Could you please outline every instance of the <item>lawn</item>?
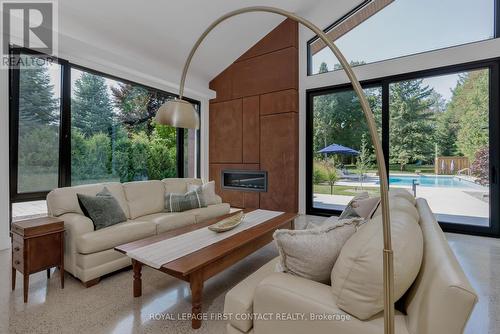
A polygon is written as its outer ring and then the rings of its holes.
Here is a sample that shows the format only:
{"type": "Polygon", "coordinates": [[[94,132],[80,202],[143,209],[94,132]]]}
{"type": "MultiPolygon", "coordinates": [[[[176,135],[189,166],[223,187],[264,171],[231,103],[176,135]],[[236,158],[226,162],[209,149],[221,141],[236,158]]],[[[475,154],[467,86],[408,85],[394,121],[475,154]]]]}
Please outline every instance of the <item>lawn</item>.
{"type": "MultiPolygon", "coordinates": [[[[333,194],[336,195],[354,196],[357,192],[366,191],[371,195],[379,195],[379,187],[357,187],[353,186],[335,185],[334,187],[333,194]]],[[[315,184],[314,187],[313,192],[317,194],[330,194],[330,186],[323,184],[315,184]]]]}

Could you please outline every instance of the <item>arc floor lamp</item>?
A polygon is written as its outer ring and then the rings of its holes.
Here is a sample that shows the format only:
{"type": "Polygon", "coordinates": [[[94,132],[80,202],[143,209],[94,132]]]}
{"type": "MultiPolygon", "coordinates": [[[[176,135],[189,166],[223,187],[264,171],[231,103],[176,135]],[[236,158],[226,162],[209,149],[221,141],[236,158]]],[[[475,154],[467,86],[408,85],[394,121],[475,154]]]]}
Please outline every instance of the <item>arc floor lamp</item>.
{"type": "Polygon", "coordinates": [[[183,128],[199,128],[199,115],[189,102],[182,100],[187,72],[194,54],[207,35],[219,24],[227,19],[240,14],[252,12],[267,12],[284,16],[298,22],[311,30],[332,50],[351,82],[354,90],[358,97],[366,119],[372,142],[374,146],[380,180],[380,187],[383,224],[383,257],[384,275],[383,279],[384,285],[384,333],[389,334],[394,334],[394,310],[393,289],[394,285],[393,258],[388,200],[388,182],[386,166],[383,152],[372,111],[360,84],[351,67],[341,52],[322,30],[308,20],[288,11],[278,8],[262,6],[253,6],[231,11],[214,21],[202,34],[195,43],[188,56],[183,69],[179,90],[179,98],[167,102],[160,107],[155,118],[158,123],[183,128]]]}

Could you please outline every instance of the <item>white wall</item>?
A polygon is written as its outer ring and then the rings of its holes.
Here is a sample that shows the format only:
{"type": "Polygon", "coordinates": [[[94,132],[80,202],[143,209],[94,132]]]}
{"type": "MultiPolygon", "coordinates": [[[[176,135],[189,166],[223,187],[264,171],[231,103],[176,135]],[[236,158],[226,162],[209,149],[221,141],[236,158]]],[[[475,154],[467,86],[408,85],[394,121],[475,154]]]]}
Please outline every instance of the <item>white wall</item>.
{"type": "MultiPolygon", "coordinates": [[[[359,66],[354,68],[357,78],[361,81],[417,71],[492,58],[500,57],[500,39],[493,39],[435,51],[359,66]]],[[[348,79],[343,71],[336,71],[307,77],[307,52],[306,43],[314,35],[305,28],[301,28],[299,35],[299,113],[299,151],[299,213],[305,213],[306,201],[305,187],[306,181],[305,169],[306,163],[305,153],[306,149],[306,90],[308,89],[349,83],[348,79]]],[[[307,18],[315,23],[314,15],[324,17],[324,13],[309,12],[307,18]]],[[[319,22],[319,26],[324,26],[324,22],[319,22]]]]}
{"type": "Polygon", "coordinates": [[[9,115],[8,111],[9,106],[8,85],[8,71],[0,68],[0,158],[0,237],[0,250],[10,247],[9,230],[8,222],[9,224],[9,147],[8,143],[9,125],[9,115]]]}

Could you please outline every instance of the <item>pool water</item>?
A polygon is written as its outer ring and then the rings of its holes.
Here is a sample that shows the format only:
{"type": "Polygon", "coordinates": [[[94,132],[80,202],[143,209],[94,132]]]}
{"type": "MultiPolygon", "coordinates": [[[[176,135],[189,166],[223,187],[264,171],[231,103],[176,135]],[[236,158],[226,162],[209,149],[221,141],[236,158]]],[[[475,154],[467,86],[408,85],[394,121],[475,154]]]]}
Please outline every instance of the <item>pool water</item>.
{"type": "Polygon", "coordinates": [[[469,188],[476,189],[480,187],[480,186],[468,181],[462,180],[456,177],[450,176],[389,176],[389,183],[392,185],[408,186],[412,186],[414,179],[417,183],[417,186],[428,187],[434,187],[457,188],[469,188]]]}

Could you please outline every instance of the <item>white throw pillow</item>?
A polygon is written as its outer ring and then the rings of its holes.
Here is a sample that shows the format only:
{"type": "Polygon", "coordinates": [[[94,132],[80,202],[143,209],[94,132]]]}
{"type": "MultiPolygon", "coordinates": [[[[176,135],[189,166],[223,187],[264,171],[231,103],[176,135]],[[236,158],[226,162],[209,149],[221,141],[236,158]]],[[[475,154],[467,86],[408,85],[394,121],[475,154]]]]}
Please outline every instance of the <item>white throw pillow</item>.
{"type": "Polygon", "coordinates": [[[218,204],[215,191],[215,184],[214,180],[209,182],[205,183],[201,186],[196,184],[188,184],[188,192],[194,191],[198,189],[199,188],[201,188],[202,195],[204,199],[206,205],[211,205],[218,204]]]}
{"type": "Polygon", "coordinates": [[[344,244],[356,231],[358,225],[363,221],[358,218],[339,221],[334,224],[329,224],[321,227],[303,230],[277,230],[273,236],[278,248],[280,256],[280,265],[281,271],[305,278],[323,283],[329,283],[331,271],[336,260],[344,244]]]}
{"type": "MultiPolygon", "coordinates": [[[[345,243],[331,273],[332,290],[337,300],[338,307],[344,311],[362,320],[366,320],[383,310],[383,241],[382,220],[381,216],[377,216],[366,224],[345,243]]],[[[414,281],[420,269],[423,253],[423,238],[420,226],[416,217],[403,211],[395,210],[390,213],[391,221],[392,245],[394,256],[394,274],[395,279],[394,294],[395,301],[401,298],[414,281]]]]}
{"type": "Polygon", "coordinates": [[[339,216],[339,219],[346,219],[350,218],[359,217],[359,216],[355,210],[354,211],[353,204],[358,200],[370,198],[368,192],[362,192],[357,194],[353,197],[339,216]]]}
{"type": "Polygon", "coordinates": [[[356,212],[359,216],[359,217],[371,219],[380,202],[380,197],[372,197],[368,198],[360,199],[353,201],[352,205],[354,212],[356,212]]]}

